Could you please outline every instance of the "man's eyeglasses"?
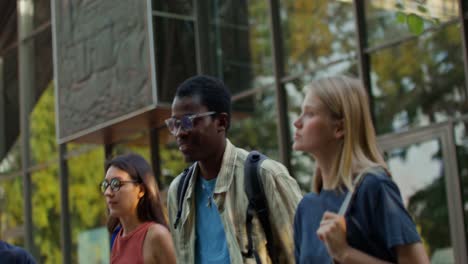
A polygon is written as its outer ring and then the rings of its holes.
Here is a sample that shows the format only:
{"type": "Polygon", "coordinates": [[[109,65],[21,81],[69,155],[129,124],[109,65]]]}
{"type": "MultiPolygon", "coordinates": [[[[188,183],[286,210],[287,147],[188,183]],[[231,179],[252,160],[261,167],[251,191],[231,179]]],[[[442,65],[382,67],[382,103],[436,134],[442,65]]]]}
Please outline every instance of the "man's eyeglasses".
{"type": "Polygon", "coordinates": [[[208,112],[207,112],[190,115],[185,115],[179,118],[172,117],[166,120],[165,121],[166,125],[168,128],[171,134],[176,135],[180,132],[181,129],[186,132],[188,132],[192,130],[194,126],[193,121],[197,118],[199,118],[209,116],[216,114],[216,112],[212,111],[208,112]]]}
{"type": "Polygon", "coordinates": [[[106,180],[103,180],[100,185],[101,192],[104,194],[107,188],[110,187],[113,192],[119,191],[121,186],[127,183],[140,183],[140,181],[136,180],[123,181],[117,178],[114,178],[110,180],[110,182],[106,180]]]}

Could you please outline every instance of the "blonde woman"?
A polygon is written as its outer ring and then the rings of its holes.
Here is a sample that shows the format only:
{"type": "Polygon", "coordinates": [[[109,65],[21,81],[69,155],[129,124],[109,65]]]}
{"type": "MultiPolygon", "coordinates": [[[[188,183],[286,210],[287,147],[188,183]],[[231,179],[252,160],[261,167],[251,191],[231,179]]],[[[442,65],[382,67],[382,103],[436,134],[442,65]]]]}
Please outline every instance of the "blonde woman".
{"type": "Polygon", "coordinates": [[[392,181],[380,152],[377,148],[375,132],[371,119],[366,92],[359,80],[341,76],[322,79],[312,82],[302,105],[302,113],[294,123],[296,128],[293,149],[309,153],[315,159],[317,167],[314,179],[314,192],[305,196],[298,206],[295,217],[294,231],[296,263],[328,263],[335,261],[342,263],[428,263],[429,261],[414,223],[404,207],[397,185],[392,181]],[[338,212],[349,190],[354,190],[354,195],[349,208],[343,216],[338,212]],[[355,180],[361,173],[360,184],[355,186],[355,180]]]}

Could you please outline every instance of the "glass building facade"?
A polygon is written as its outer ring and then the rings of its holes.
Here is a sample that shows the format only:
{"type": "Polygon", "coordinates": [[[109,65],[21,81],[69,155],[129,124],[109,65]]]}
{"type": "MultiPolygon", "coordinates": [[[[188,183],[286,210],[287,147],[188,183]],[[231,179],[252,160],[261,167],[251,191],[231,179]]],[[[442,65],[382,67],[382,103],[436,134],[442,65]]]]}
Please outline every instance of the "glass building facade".
{"type": "MultiPolygon", "coordinates": [[[[468,33],[468,0],[429,0],[425,1],[393,0],[338,1],[320,0],[148,0],[151,7],[157,93],[162,105],[169,107],[178,83],[195,74],[210,74],[223,79],[233,93],[233,120],[228,136],[234,144],[250,149],[257,149],[285,164],[305,192],[310,191],[315,163],[309,156],[291,150],[293,122],[298,115],[307,83],[320,77],[343,74],[359,77],[368,89],[373,117],[379,138],[379,143],[408,210],[416,223],[432,262],[467,263],[468,215],[468,61],[467,37],[468,33]]],[[[101,144],[77,142],[57,143],[55,98],[53,77],[51,5],[49,1],[19,0],[15,3],[13,22],[0,25],[17,32],[2,30],[0,36],[0,143],[0,187],[0,238],[25,247],[42,263],[89,263],[93,261],[107,261],[109,252],[107,232],[104,228],[106,220],[106,206],[97,186],[104,176],[104,162],[111,156],[132,151],[139,153],[153,163],[161,189],[165,190],[175,176],[187,166],[164,126],[134,127],[130,136],[114,141],[103,139],[101,144]],[[14,41],[6,47],[2,41],[12,34],[14,41]]]]}

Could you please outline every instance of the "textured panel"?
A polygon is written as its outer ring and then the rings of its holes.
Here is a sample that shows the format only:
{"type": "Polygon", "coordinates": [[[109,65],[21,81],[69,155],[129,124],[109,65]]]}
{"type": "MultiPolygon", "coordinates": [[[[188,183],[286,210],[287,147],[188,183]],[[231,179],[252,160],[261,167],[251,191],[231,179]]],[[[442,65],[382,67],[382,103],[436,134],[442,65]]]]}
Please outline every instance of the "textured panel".
{"type": "Polygon", "coordinates": [[[147,1],[107,0],[84,0],[78,1],[61,0],[55,1],[55,22],[56,60],[57,98],[59,126],[58,131],[59,141],[66,141],[100,129],[105,125],[111,125],[125,116],[155,104],[155,93],[152,88],[151,73],[150,40],[147,13],[147,1]]]}

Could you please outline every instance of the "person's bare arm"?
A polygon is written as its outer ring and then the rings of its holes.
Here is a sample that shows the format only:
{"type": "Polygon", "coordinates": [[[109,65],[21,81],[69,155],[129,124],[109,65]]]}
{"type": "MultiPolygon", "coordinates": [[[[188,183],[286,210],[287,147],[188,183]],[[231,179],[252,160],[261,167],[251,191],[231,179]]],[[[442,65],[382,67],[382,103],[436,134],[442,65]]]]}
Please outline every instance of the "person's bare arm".
{"type": "MultiPolygon", "coordinates": [[[[346,223],[343,217],[330,212],[325,212],[321,222],[320,227],[317,231],[319,238],[324,242],[331,257],[340,263],[344,264],[344,263],[348,264],[359,263],[363,264],[368,263],[390,263],[385,261],[378,259],[363,252],[350,247],[346,240],[346,223]]],[[[396,246],[396,248],[398,263],[429,263],[427,255],[421,243],[415,243],[406,245],[396,246]]]]}
{"type": "Polygon", "coordinates": [[[398,259],[398,263],[406,264],[407,263],[411,264],[414,263],[430,263],[428,256],[422,244],[423,243],[415,243],[413,244],[403,245],[395,247],[397,253],[398,259]]]}
{"type": "Polygon", "coordinates": [[[149,256],[150,262],[148,263],[162,263],[175,264],[176,260],[175,251],[172,238],[170,233],[168,229],[163,226],[159,224],[153,224],[148,230],[147,236],[145,240],[144,251],[144,256],[149,256]]]}

